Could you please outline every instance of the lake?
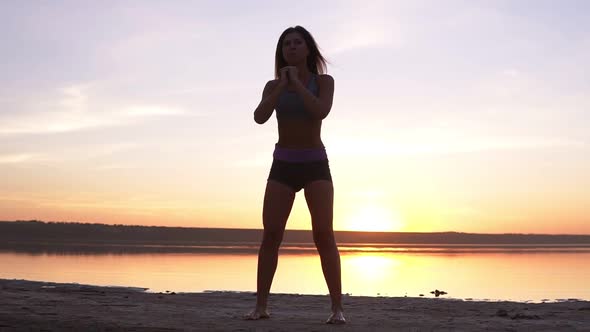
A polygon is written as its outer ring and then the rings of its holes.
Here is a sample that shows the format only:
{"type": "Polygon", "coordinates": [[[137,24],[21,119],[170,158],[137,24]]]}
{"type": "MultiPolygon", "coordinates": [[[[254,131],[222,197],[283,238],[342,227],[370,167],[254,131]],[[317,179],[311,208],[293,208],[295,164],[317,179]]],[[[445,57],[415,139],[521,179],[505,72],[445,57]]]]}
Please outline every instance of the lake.
{"type": "MultiPolygon", "coordinates": [[[[438,250],[432,247],[425,250],[381,250],[343,250],[341,256],[343,293],[354,295],[385,296],[434,297],[430,292],[436,289],[448,292],[443,297],[479,300],[505,300],[538,302],[571,299],[590,300],[590,263],[590,248],[571,249],[504,249],[500,248],[475,250],[467,248],[438,250]]],[[[28,253],[5,250],[0,252],[0,278],[75,283],[109,286],[129,286],[147,288],[149,292],[200,292],[210,290],[243,291],[255,292],[257,256],[254,252],[201,252],[139,253],[135,252],[99,253],[54,253],[48,252],[28,253]]],[[[278,266],[271,293],[328,294],[327,288],[321,271],[319,256],[312,250],[291,249],[280,253],[278,266]]]]}

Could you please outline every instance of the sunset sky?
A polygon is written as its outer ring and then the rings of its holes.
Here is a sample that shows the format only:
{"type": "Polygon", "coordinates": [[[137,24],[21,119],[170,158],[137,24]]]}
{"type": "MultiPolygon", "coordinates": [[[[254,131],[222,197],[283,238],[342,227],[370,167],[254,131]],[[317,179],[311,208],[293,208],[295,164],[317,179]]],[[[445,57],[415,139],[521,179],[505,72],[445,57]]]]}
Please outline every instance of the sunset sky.
{"type": "MultiPolygon", "coordinates": [[[[261,228],[262,200],[277,134],[275,116],[262,126],[252,120],[265,83],[273,78],[275,46],[283,29],[300,24],[312,33],[329,63],[327,72],[335,78],[334,105],[321,130],[335,184],[335,230],[438,231],[590,234],[590,1],[297,1],[210,1],[4,1],[0,6],[2,51],[0,58],[0,220],[40,220],[201,227],[261,228]]],[[[302,190],[297,196],[287,229],[311,229],[310,219],[302,190]]]]}

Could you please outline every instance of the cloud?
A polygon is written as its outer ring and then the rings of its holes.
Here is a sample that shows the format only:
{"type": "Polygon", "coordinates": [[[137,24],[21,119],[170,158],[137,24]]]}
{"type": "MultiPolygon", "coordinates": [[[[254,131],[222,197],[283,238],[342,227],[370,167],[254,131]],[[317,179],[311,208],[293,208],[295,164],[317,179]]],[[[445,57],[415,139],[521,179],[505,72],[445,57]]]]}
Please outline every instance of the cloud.
{"type": "Polygon", "coordinates": [[[4,155],[0,155],[0,164],[13,164],[25,162],[32,160],[37,156],[33,154],[6,154],[4,155]]]}
{"type": "Polygon", "coordinates": [[[375,156],[433,155],[480,152],[482,151],[528,149],[561,148],[587,148],[588,144],[582,141],[565,138],[531,137],[485,136],[462,137],[447,135],[433,135],[429,137],[420,137],[401,139],[386,138],[358,139],[341,138],[332,140],[332,144],[328,147],[330,155],[375,156]]]}
{"type": "Polygon", "coordinates": [[[132,125],[155,117],[202,115],[181,108],[162,105],[124,103],[120,102],[111,102],[92,93],[89,86],[81,85],[74,85],[59,89],[58,95],[51,97],[46,101],[27,102],[22,100],[19,104],[21,109],[17,112],[11,112],[0,117],[0,134],[34,134],[61,133],[101,127],[132,125]]]}
{"type": "Polygon", "coordinates": [[[100,165],[93,168],[94,169],[100,171],[120,170],[124,170],[139,169],[142,167],[138,166],[128,165],[122,164],[106,164],[104,165],[100,165]]]}
{"type": "Polygon", "coordinates": [[[390,27],[383,25],[377,25],[361,24],[361,26],[349,27],[341,29],[337,35],[327,40],[326,54],[333,55],[359,49],[382,46],[398,46],[402,44],[403,40],[400,34],[390,27]]]}
{"type": "Polygon", "coordinates": [[[371,47],[386,46],[398,47],[404,44],[404,37],[401,31],[400,21],[395,14],[399,14],[391,5],[390,1],[371,1],[360,6],[354,1],[349,3],[344,12],[340,13],[339,20],[335,22],[330,22],[329,29],[323,34],[327,35],[321,39],[322,48],[326,50],[326,54],[333,55],[353,50],[371,47]]]}
{"type": "Polygon", "coordinates": [[[68,146],[63,146],[53,151],[44,150],[43,152],[32,152],[16,154],[0,154],[0,164],[40,164],[59,164],[70,163],[74,161],[81,161],[92,160],[95,169],[99,170],[114,169],[124,169],[139,168],[134,166],[128,165],[116,164],[98,165],[99,160],[103,159],[112,155],[142,147],[139,143],[128,142],[126,143],[98,144],[94,145],[84,144],[68,146]]]}

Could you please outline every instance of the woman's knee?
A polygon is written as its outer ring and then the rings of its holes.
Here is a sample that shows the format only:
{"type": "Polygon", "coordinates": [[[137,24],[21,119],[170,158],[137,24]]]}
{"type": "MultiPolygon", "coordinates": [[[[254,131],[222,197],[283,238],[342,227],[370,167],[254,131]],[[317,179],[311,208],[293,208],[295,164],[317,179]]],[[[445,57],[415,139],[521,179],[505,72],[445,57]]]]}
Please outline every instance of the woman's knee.
{"type": "Polygon", "coordinates": [[[280,230],[264,230],[263,235],[263,245],[275,247],[281,246],[280,245],[282,241],[284,231],[280,230]]]}
{"type": "Polygon", "coordinates": [[[316,245],[316,247],[320,248],[329,247],[335,245],[335,243],[334,234],[332,230],[314,230],[313,233],[313,238],[316,245]]]}

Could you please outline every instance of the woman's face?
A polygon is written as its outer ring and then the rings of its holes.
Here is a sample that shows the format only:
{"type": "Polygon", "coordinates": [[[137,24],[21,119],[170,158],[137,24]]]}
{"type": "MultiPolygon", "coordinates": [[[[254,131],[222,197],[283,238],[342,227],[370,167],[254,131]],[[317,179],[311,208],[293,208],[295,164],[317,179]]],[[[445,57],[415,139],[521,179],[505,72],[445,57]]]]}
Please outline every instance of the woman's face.
{"type": "Polygon", "coordinates": [[[305,61],[309,53],[306,43],[301,34],[297,32],[292,32],[287,34],[283,40],[282,47],[282,53],[285,60],[288,64],[293,65],[300,63],[305,61]]]}

